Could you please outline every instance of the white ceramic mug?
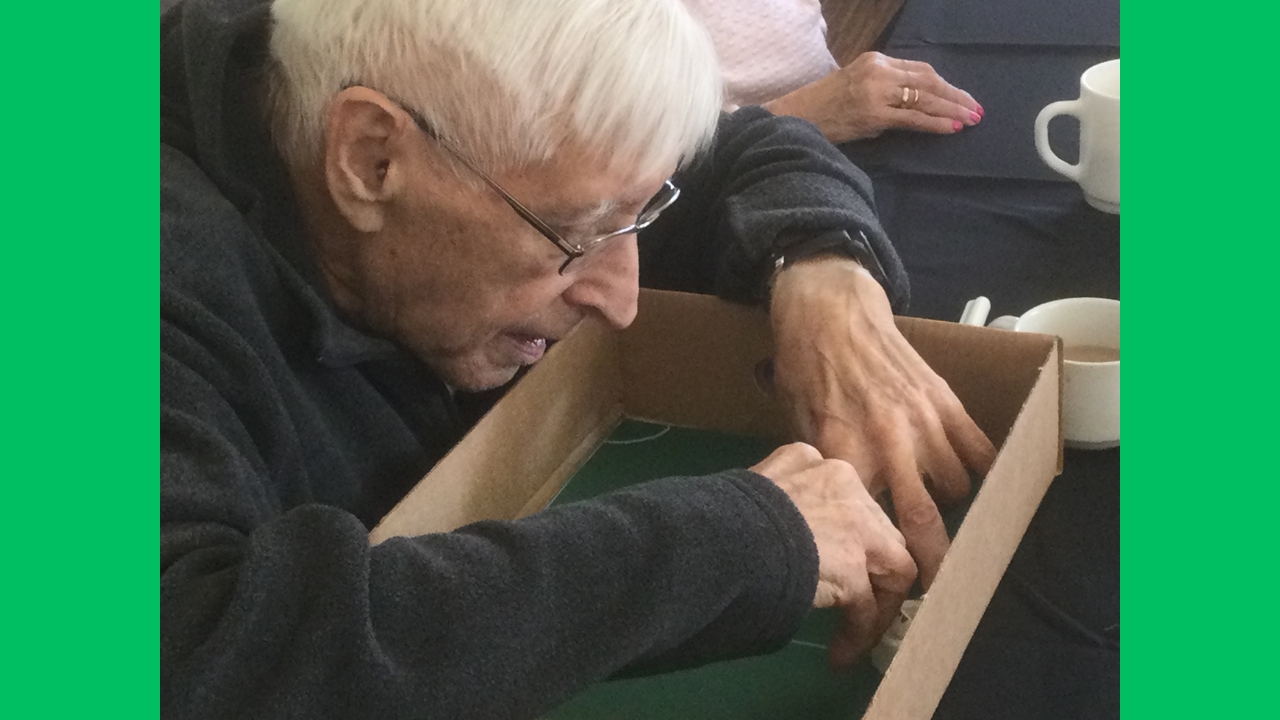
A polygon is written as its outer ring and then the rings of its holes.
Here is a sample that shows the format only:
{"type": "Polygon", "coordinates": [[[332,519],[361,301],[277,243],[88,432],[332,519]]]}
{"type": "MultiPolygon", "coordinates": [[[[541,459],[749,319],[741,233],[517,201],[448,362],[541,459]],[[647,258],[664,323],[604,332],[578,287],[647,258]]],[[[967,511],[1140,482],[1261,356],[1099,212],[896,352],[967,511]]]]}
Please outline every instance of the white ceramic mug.
{"type": "Polygon", "coordinates": [[[1037,117],[1035,124],[1035,143],[1040,156],[1050,168],[1077,182],[1083,190],[1086,201],[1097,209],[1116,214],[1120,212],[1120,60],[1116,59],[1093,66],[1082,75],[1080,97],[1076,100],[1054,102],[1044,108],[1037,117]],[[1051,119],[1062,114],[1074,115],[1080,122],[1079,164],[1072,165],[1057,157],[1048,144],[1048,126],[1051,119]]]}
{"type": "MultiPolygon", "coordinates": [[[[1069,298],[1049,302],[1035,307],[1020,316],[1002,316],[991,322],[990,327],[1021,332],[1042,333],[1062,337],[1064,347],[1062,431],[1065,445],[1073,448],[1102,449],[1117,447],[1120,443],[1120,304],[1118,300],[1095,298],[1069,298]]],[[[991,304],[984,296],[969,302],[961,318],[963,324],[984,325],[991,304]]]]}

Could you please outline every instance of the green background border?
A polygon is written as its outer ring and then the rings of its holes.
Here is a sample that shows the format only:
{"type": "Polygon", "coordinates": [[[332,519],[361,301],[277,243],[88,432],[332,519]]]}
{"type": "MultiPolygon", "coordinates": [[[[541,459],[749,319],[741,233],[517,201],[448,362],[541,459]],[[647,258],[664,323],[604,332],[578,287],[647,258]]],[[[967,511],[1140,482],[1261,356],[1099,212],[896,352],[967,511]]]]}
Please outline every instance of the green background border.
{"type": "Polygon", "coordinates": [[[1275,448],[1277,395],[1270,339],[1280,279],[1276,277],[1276,126],[1274,73],[1279,13],[1271,3],[1201,3],[1122,0],[1122,46],[1128,80],[1123,123],[1125,216],[1122,221],[1122,282],[1125,298],[1124,449],[1122,457],[1122,718],[1275,717],[1276,603],[1270,582],[1277,510],[1276,469],[1259,456],[1275,448]]]}
{"type": "Polygon", "coordinates": [[[0,307],[5,322],[0,421],[4,518],[0,523],[4,562],[0,583],[0,718],[142,718],[158,716],[159,603],[156,578],[158,497],[158,62],[157,5],[131,2],[6,4],[0,27],[0,61],[7,74],[0,112],[2,233],[0,307]]]}
{"type": "MultiPolygon", "coordinates": [[[[64,3],[7,7],[0,53],[9,76],[0,120],[6,160],[0,195],[4,208],[1,298],[6,334],[0,414],[5,499],[0,691],[0,716],[149,718],[158,714],[158,604],[156,574],[158,349],[157,136],[158,38],[154,3],[64,3]]],[[[1275,287],[1276,129],[1274,67],[1278,12],[1268,4],[1183,3],[1122,0],[1122,23],[1129,91],[1125,112],[1125,205],[1122,277],[1127,301],[1123,513],[1123,717],[1269,716],[1275,704],[1260,697],[1273,680],[1276,631],[1269,581],[1277,496],[1274,467],[1255,451],[1274,448],[1276,390],[1269,343],[1275,287]]]]}

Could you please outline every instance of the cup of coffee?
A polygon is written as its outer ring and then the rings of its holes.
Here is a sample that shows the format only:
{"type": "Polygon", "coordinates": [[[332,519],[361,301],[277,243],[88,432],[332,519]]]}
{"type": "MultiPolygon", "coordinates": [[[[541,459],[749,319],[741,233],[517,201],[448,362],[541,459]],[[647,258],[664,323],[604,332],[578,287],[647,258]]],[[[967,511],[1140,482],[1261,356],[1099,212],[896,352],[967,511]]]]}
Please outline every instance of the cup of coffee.
{"type": "MultiPolygon", "coordinates": [[[[1038,305],[1020,316],[1002,316],[991,322],[990,327],[1007,330],[1055,335],[1063,340],[1063,397],[1062,428],[1064,443],[1069,447],[1085,449],[1105,449],[1120,445],[1120,304],[1118,300],[1095,298],[1067,298],[1038,305]]],[[[991,305],[985,297],[979,297],[968,304],[961,319],[964,324],[983,325],[991,305]]]]}
{"type": "Polygon", "coordinates": [[[1051,103],[1040,112],[1035,123],[1035,143],[1040,156],[1050,168],[1077,182],[1083,190],[1086,201],[1095,208],[1118,215],[1120,206],[1120,59],[1094,65],[1081,76],[1079,99],[1051,103]],[[1049,146],[1048,127],[1051,119],[1062,114],[1074,115],[1080,122],[1079,163],[1073,165],[1059,158],[1049,146]]]}

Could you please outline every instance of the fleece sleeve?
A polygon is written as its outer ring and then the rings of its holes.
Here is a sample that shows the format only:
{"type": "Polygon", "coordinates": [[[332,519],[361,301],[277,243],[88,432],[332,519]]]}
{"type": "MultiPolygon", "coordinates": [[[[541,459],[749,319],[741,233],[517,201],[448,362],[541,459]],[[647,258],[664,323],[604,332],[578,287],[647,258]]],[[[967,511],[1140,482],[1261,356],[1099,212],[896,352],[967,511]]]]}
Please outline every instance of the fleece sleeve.
{"type": "Polygon", "coordinates": [[[481,522],[450,532],[369,544],[366,525],[342,508],[290,495],[302,465],[284,451],[293,429],[273,398],[268,375],[255,370],[251,355],[228,363],[235,344],[223,337],[220,351],[161,313],[161,715],[173,718],[535,718],[590,683],[616,674],[677,667],[777,649],[794,633],[813,599],[818,559],[808,527],[785,495],[767,479],[743,470],[696,478],[672,478],[510,522],[481,522]]]}
{"type": "Polygon", "coordinates": [[[815,241],[828,245],[842,230],[848,237],[845,248],[832,247],[831,251],[857,256],[852,244],[861,244],[877,261],[874,271],[896,312],[904,312],[909,301],[909,286],[902,264],[876,216],[870,180],[808,122],[790,117],[775,116],[758,107],[746,107],[722,116],[712,147],[673,179],[682,192],[680,199],[640,236],[641,280],[644,286],[715,294],[739,302],[761,302],[766,296],[774,259],[815,241]]]}

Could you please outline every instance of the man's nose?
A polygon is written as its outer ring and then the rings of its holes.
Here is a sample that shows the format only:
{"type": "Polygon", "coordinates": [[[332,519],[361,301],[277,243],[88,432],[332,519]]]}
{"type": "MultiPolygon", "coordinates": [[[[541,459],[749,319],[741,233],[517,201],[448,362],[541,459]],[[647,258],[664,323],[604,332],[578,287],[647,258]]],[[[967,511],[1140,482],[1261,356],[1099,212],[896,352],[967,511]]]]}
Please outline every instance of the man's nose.
{"type": "Polygon", "coordinates": [[[569,269],[576,277],[562,297],[568,304],[598,312],[610,325],[618,329],[626,328],[634,321],[637,310],[639,283],[638,267],[639,263],[636,239],[634,234],[611,240],[607,246],[599,249],[598,256],[583,258],[582,267],[569,269]]]}

